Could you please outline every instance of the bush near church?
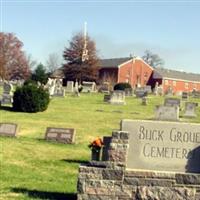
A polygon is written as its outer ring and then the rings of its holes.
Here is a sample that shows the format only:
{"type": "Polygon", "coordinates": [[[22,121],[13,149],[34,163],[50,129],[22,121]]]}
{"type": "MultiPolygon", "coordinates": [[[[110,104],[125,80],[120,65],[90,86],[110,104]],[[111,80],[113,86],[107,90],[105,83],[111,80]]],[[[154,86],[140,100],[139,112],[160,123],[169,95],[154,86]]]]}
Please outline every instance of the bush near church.
{"type": "Polygon", "coordinates": [[[41,87],[37,87],[37,85],[35,84],[29,84],[25,85],[21,86],[23,87],[18,87],[15,92],[13,98],[13,109],[16,111],[26,112],[30,112],[32,113],[46,110],[48,106],[50,100],[48,91],[47,91],[41,87]]]}
{"type": "Polygon", "coordinates": [[[132,88],[130,84],[128,83],[118,83],[114,86],[114,90],[124,90],[128,88],[132,88]]]}

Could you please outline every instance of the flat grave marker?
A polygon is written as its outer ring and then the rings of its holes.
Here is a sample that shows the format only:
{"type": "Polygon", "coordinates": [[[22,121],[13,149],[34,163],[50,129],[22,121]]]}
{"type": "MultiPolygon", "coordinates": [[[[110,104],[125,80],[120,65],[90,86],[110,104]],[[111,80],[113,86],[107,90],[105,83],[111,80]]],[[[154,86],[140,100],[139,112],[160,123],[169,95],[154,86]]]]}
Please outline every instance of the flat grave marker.
{"type": "Polygon", "coordinates": [[[127,160],[127,169],[143,170],[164,171],[173,172],[177,172],[200,173],[199,161],[200,153],[200,124],[190,123],[166,122],[156,121],[134,120],[122,120],[121,125],[121,130],[129,132],[130,136],[129,141],[129,146],[127,160]]]}
{"type": "Polygon", "coordinates": [[[0,136],[4,136],[15,137],[17,133],[17,124],[11,123],[0,123],[0,136]]]}
{"type": "Polygon", "coordinates": [[[46,140],[50,140],[62,143],[71,144],[73,144],[75,141],[75,129],[71,128],[59,128],[51,127],[47,127],[46,134],[45,133],[45,138],[46,140]]]}

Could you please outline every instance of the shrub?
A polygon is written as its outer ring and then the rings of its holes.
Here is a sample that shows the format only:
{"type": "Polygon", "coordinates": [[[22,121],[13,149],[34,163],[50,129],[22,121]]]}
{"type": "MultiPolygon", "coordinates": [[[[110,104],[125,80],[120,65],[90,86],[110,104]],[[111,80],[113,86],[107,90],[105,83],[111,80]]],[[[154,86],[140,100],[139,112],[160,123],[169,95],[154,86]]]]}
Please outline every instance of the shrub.
{"type": "Polygon", "coordinates": [[[118,83],[114,86],[114,90],[125,90],[127,88],[132,88],[130,84],[128,83],[118,83]]]}
{"type": "Polygon", "coordinates": [[[17,87],[13,97],[13,108],[15,111],[30,112],[37,112],[46,110],[48,106],[50,100],[49,97],[49,93],[41,87],[37,87],[37,85],[33,84],[26,84],[28,85],[24,85],[21,87],[17,87]]]}

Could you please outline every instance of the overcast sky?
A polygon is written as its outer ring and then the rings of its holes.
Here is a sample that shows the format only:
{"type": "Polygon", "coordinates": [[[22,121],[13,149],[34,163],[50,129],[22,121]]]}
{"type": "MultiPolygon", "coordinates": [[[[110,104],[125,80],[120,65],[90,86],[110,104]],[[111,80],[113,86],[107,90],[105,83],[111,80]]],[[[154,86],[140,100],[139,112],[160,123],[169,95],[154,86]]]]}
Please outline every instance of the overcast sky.
{"type": "Polygon", "coordinates": [[[98,0],[94,1],[66,1],[44,1],[37,0],[33,1],[23,0],[19,1],[1,0],[1,31],[6,32],[13,32],[24,44],[24,50],[39,62],[45,62],[50,53],[58,53],[62,59],[62,52],[67,45],[73,34],[79,31],[83,31],[84,22],[87,21],[88,33],[95,41],[100,57],[104,58],[125,57],[131,54],[142,56],[144,51],[148,49],[155,53],[159,54],[165,61],[165,67],[190,72],[200,73],[200,66],[199,62],[200,54],[200,1],[125,1],[102,1],[98,0]]]}

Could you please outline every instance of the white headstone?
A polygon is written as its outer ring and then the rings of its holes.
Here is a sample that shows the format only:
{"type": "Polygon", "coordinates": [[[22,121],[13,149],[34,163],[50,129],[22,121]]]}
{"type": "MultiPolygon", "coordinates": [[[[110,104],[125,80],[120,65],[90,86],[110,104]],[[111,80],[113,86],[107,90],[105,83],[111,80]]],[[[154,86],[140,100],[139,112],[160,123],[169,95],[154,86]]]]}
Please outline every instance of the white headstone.
{"type": "Polygon", "coordinates": [[[125,99],[125,92],[121,90],[116,90],[112,92],[110,98],[109,103],[114,104],[121,105],[125,105],[126,104],[125,99]]]}

